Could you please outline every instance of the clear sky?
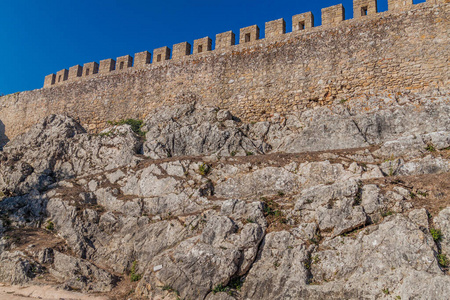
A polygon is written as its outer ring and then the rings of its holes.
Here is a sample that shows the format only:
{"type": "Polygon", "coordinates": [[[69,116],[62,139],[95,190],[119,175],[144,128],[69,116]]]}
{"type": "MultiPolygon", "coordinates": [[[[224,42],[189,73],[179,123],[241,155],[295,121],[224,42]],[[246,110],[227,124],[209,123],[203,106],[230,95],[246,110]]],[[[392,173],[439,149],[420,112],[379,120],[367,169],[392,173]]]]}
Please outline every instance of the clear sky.
{"type": "MultiPolygon", "coordinates": [[[[291,32],[291,17],[296,14],[312,11],[315,17],[315,26],[320,25],[321,8],[342,3],[346,11],[346,19],[352,18],[352,0],[297,1],[283,0],[146,0],[0,0],[0,95],[35,89],[43,87],[44,76],[78,64],[127,55],[164,46],[172,48],[172,44],[187,41],[193,45],[193,40],[207,36],[214,40],[216,34],[230,30],[235,32],[237,39],[240,28],[256,24],[260,27],[262,38],[264,35],[264,22],[284,17],[287,24],[287,32],[291,32]]],[[[387,11],[387,0],[378,0],[378,11],[387,11]]],[[[415,0],[415,4],[425,0],[415,0]]]]}

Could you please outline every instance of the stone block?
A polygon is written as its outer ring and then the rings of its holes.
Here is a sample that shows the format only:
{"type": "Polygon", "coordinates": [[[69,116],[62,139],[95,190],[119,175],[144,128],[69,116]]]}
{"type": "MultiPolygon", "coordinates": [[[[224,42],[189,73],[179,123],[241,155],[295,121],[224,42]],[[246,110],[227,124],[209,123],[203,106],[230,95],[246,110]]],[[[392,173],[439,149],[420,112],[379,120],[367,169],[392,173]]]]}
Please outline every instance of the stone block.
{"type": "Polygon", "coordinates": [[[330,25],[337,24],[341,22],[345,19],[345,10],[342,4],[338,4],[330,7],[324,8],[322,10],[322,25],[330,25]]]}
{"type": "Polygon", "coordinates": [[[98,63],[94,62],[92,62],[84,64],[83,68],[83,72],[82,77],[86,77],[91,75],[94,74],[98,73],[99,66],[98,63]]]}
{"type": "Polygon", "coordinates": [[[408,10],[412,7],[413,3],[413,0],[388,0],[388,10],[391,11],[403,11],[408,10]]]}
{"type": "Polygon", "coordinates": [[[170,47],[169,49],[166,45],[165,47],[158,48],[153,50],[153,64],[157,63],[161,63],[165,61],[170,59],[170,47]]]}
{"type": "Polygon", "coordinates": [[[306,30],[306,29],[314,27],[314,17],[312,13],[313,12],[305,12],[307,13],[298,14],[293,16],[292,19],[292,29],[293,33],[295,31],[306,30]]]}
{"type": "Polygon", "coordinates": [[[117,66],[116,70],[124,70],[128,68],[132,67],[133,61],[133,57],[129,56],[131,55],[126,55],[124,56],[118,57],[116,61],[117,61],[117,66]]]}
{"type": "Polygon", "coordinates": [[[216,35],[216,44],[215,49],[220,49],[227,48],[231,46],[235,45],[235,35],[232,31],[228,31],[228,32],[221,33],[216,35]]]}
{"type": "Polygon", "coordinates": [[[70,68],[69,67],[68,80],[75,80],[77,78],[82,76],[82,67],[79,65],[77,65],[70,68]]]}
{"type": "Polygon", "coordinates": [[[116,62],[115,60],[111,59],[100,60],[99,73],[101,74],[105,74],[109,73],[114,70],[115,70],[116,62]]]}
{"type": "Polygon", "coordinates": [[[354,0],[353,3],[353,14],[355,19],[365,17],[363,16],[373,15],[377,13],[377,0],[354,0]]]}
{"type": "Polygon", "coordinates": [[[45,76],[44,85],[44,87],[48,87],[55,84],[56,75],[55,74],[52,74],[45,76]]]}
{"type": "Polygon", "coordinates": [[[207,37],[199,39],[195,40],[194,39],[194,43],[193,54],[197,54],[202,53],[209,51],[211,51],[212,47],[212,42],[211,38],[207,37]]]}
{"type": "Polygon", "coordinates": [[[257,25],[254,25],[250,26],[243,28],[240,29],[240,36],[239,43],[242,44],[254,41],[259,39],[260,30],[258,26],[257,25]]]}
{"type": "Polygon", "coordinates": [[[276,20],[268,22],[265,23],[265,38],[269,38],[274,37],[285,34],[286,30],[286,23],[283,18],[276,20]]]}
{"type": "Polygon", "coordinates": [[[65,69],[58,71],[56,74],[56,83],[62,83],[62,82],[67,80],[68,78],[68,70],[66,69],[65,69]]]}
{"type": "Polygon", "coordinates": [[[190,44],[187,42],[181,42],[183,43],[174,44],[173,47],[172,59],[174,60],[179,59],[186,56],[190,55],[191,51],[191,44],[190,44]]]}
{"type": "Polygon", "coordinates": [[[151,59],[151,55],[148,51],[144,51],[135,54],[134,65],[135,68],[140,68],[145,66],[148,64],[150,64],[151,59]]]}

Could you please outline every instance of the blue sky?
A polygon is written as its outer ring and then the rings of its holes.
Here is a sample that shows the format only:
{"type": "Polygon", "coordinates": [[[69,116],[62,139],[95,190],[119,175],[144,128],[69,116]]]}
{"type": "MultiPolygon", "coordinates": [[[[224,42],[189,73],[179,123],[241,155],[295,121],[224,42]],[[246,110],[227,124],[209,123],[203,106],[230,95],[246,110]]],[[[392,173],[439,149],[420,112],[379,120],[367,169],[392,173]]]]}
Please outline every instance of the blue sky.
{"type": "MultiPolygon", "coordinates": [[[[0,0],[0,95],[41,88],[45,76],[71,66],[88,62],[130,54],[165,46],[172,48],[173,44],[185,41],[192,43],[194,39],[210,36],[213,40],[217,33],[233,30],[238,35],[240,28],[256,24],[260,27],[263,36],[265,22],[283,17],[287,24],[287,31],[291,32],[291,17],[295,14],[312,11],[315,17],[316,26],[321,24],[320,16],[322,8],[342,3],[346,11],[346,19],[352,18],[352,0],[301,1],[279,0],[166,0],[159,1],[143,0],[111,0],[107,1],[85,0],[0,0]]],[[[378,0],[378,11],[387,11],[387,0],[378,0]]],[[[425,2],[418,0],[413,3],[425,2]]]]}

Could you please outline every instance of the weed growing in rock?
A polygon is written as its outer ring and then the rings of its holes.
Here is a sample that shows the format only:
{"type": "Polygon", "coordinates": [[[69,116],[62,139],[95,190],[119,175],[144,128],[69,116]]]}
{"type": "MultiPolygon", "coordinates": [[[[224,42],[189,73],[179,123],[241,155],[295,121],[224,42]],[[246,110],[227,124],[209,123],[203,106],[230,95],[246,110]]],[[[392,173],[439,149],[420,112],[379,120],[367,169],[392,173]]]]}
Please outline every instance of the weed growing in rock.
{"type": "Polygon", "coordinates": [[[418,190],[417,194],[423,197],[427,197],[428,195],[428,193],[427,192],[419,191],[418,190]]]}
{"type": "Polygon", "coordinates": [[[230,155],[234,157],[237,153],[236,151],[231,151],[230,155]]]}
{"type": "Polygon", "coordinates": [[[436,150],[435,146],[431,143],[429,143],[425,149],[430,152],[435,152],[436,150]]]}
{"type": "Polygon", "coordinates": [[[142,275],[136,273],[137,261],[134,261],[131,268],[130,273],[130,279],[132,282],[139,281],[142,277],[142,275]]]}
{"type": "Polygon", "coordinates": [[[382,290],[385,295],[386,293],[386,295],[390,294],[390,292],[388,288],[386,288],[382,290]]]}
{"type": "Polygon", "coordinates": [[[226,287],[225,287],[221,284],[219,284],[213,288],[212,292],[215,294],[219,292],[224,292],[226,291],[226,287]]]}
{"type": "Polygon", "coordinates": [[[319,255],[316,254],[313,258],[312,261],[313,259],[313,263],[317,264],[318,263],[322,260],[320,259],[319,255]]]}
{"type": "Polygon", "coordinates": [[[53,231],[54,229],[54,223],[52,221],[48,221],[47,224],[46,229],[50,231],[53,231]]]}
{"type": "Polygon", "coordinates": [[[442,236],[442,233],[440,229],[431,228],[430,231],[431,234],[433,238],[436,242],[441,240],[442,236]]]}
{"type": "Polygon", "coordinates": [[[250,151],[246,151],[246,156],[250,156],[254,155],[254,153],[250,151]]]}
{"type": "Polygon", "coordinates": [[[203,176],[205,176],[209,173],[210,169],[209,165],[208,165],[204,163],[203,163],[199,166],[198,170],[199,174],[203,176]]]}
{"type": "Polygon", "coordinates": [[[276,260],[273,264],[276,270],[280,265],[281,264],[277,261],[276,260]]]}
{"type": "Polygon", "coordinates": [[[446,255],[441,253],[437,255],[438,262],[440,266],[445,267],[447,267],[449,265],[449,261],[446,255]]]}
{"type": "Polygon", "coordinates": [[[242,286],[243,281],[242,278],[238,277],[234,278],[230,281],[230,282],[228,286],[232,289],[234,289],[238,291],[240,291],[242,286]]]}
{"type": "Polygon", "coordinates": [[[163,291],[167,291],[171,293],[173,292],[174,293],[178,296],[179,296],[179,292],[171,286],[169,285],[165,285],[161,287],[163,291]]]}
{"type": "Polygon", "coordinates": [[[382,217],[386,217],[394,214],[393,213],[392,211],[384,211],[386,212],[382,212],[381,215],[382,217]]]}

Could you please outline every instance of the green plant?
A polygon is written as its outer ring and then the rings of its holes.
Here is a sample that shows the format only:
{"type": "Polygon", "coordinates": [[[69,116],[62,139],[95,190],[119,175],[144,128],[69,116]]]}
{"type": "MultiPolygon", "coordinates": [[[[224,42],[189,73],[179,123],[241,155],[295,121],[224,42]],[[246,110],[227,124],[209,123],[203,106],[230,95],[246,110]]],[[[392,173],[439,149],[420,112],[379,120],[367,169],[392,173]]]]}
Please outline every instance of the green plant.
{"type": "Polygon", "coordinates": [[[273,264],[276,270],[280,265],[281,264],[277,261],[276,260],[273,264]]]}
{"type": "Polygon", "coordinates": [[[430,231],[431,234],[433,238],[436,242],[441,240],[442,236],[442,233],[440,229],[431,228],[430,231]]]}
{"type": "Polygon", "coordinates": [[[410,196],[412,200],[413,199],[416,197],[416,194],[412,192],[410,192],[410,196]]]}
{"type": "Polygon", "coordinates": [[[238,153],[235,151],[231,151],[230,155],[233,156],[234,156],[238,153]]]}
{"type": "Polygon", "coordinates": [[[204,163],[203,163],[199,166],[198,170],[199,174],[203,176],[205,176],[209,173],[210,169],[209,165],[204,163]]]}
{"type": "Polygon", "coordinates": [[[242,280],[240,277],[238,277],[231,279],[231,280],[228,286],[232,289],[234,289],[238,291],[240,291],[242,286],[243,281],[242,280]]]}
{"type": "Polygon", "coordinates": [[[102,132],[98,134],[98,136],[103,137],[107,137],[111,135],[113,133],[110,131],[106,131],[108,132],[102,132]]]}
{"type": "Polygon", "coordinates": [[[320,262],[320,258],[319,255],[316,254],[313,258],[312,260],[314,261],[312,262],[316,264],[320,262]]]}
{"type": "Polygon", "coordinates": [[[280,196],[281,197],[285,195],[286,194],[282,191],[281,190],[277,191],[278,196],[280,196]]]}
{"type": "Polygon", "coordinates": [[[381,213],[382,217],[384,217],[392,215],[394,213],[391,211],[386,211],[381,213]]]}
{"type": "Polygon", "coordinates": [[[110,121],[107,122],[111,125],[130,125],[133,132],[140,136],[145,136],[146,132],[142,131],[141,129],[144,124],[142,120],[132,119],[124,119],[126,120],[121,120],[116,122],[110,121]]]}
{"type": "Polygon", "coordinates": [[[165,285],[161,287],[163,291],[173,292],[178,296],[179,296],[179,292],[171,286],[169,285],[165,285]]]}
{"type": "Polygon", "coordinates": [[[426,148],[425,148],[427,151],[434,152],[436,151],[435,147],[432,143],[428,143],[426,148]]]}
{"type": "Polygon", "coordinates": [[[50,231],[53,231],[54,229],[54,223],[52,221],[48,221],[47,224],[46,229],[50,231]]]}
{"type": "Polygon", "coordinates": [[[396,296],[395,299],[400,300],[401,300],[401,296],[396,296]]]}
{"type": "Polygon", "coordinates": [[[443,267],[447,267],[449,265],[449,261],[446,255],[441,253],[437,255],[438,263],[443,267]]]}
{"type": "Polygon", "coordinates": [[[390,292],[388,288],[386,288],[382,290],[385,295],[386,293],[386,295],[390,294],[390,292]]]}
{"type": "Polygon", "coordinates": [[[388,173],[389,177],[392,177],[394,174],[394,170],[392,164],[391,164],[389,168],[389,175],[388,173]]]}
{"type": "Polygon", "coordinates": [[[130,272],[130,278],[131,282],[139,281],[142,277],[142,275],[141,274],[137,274],[136,271],[137,265],[137,261],[134,261],[132,264],[132,266],[130,272]]]}
{"type": "Polygon", "coordinates": [[[254,155],[254,153],[250,151],[246,151],[246,156],[250,156],[254,155]]]}
{"type": "Polygon", "coordinates": [[[222,284],[219,284],[213,288],[212,292],[215,294],[219,292],[224,292],[226,290],[226,286],[225,288],[222,284]]]}
{"type": "Polygon", "coordinates": [[[428,193],[426,192],[418,191],[417,194],[421,196],[426,197],[428,196],[428,193]]]}

